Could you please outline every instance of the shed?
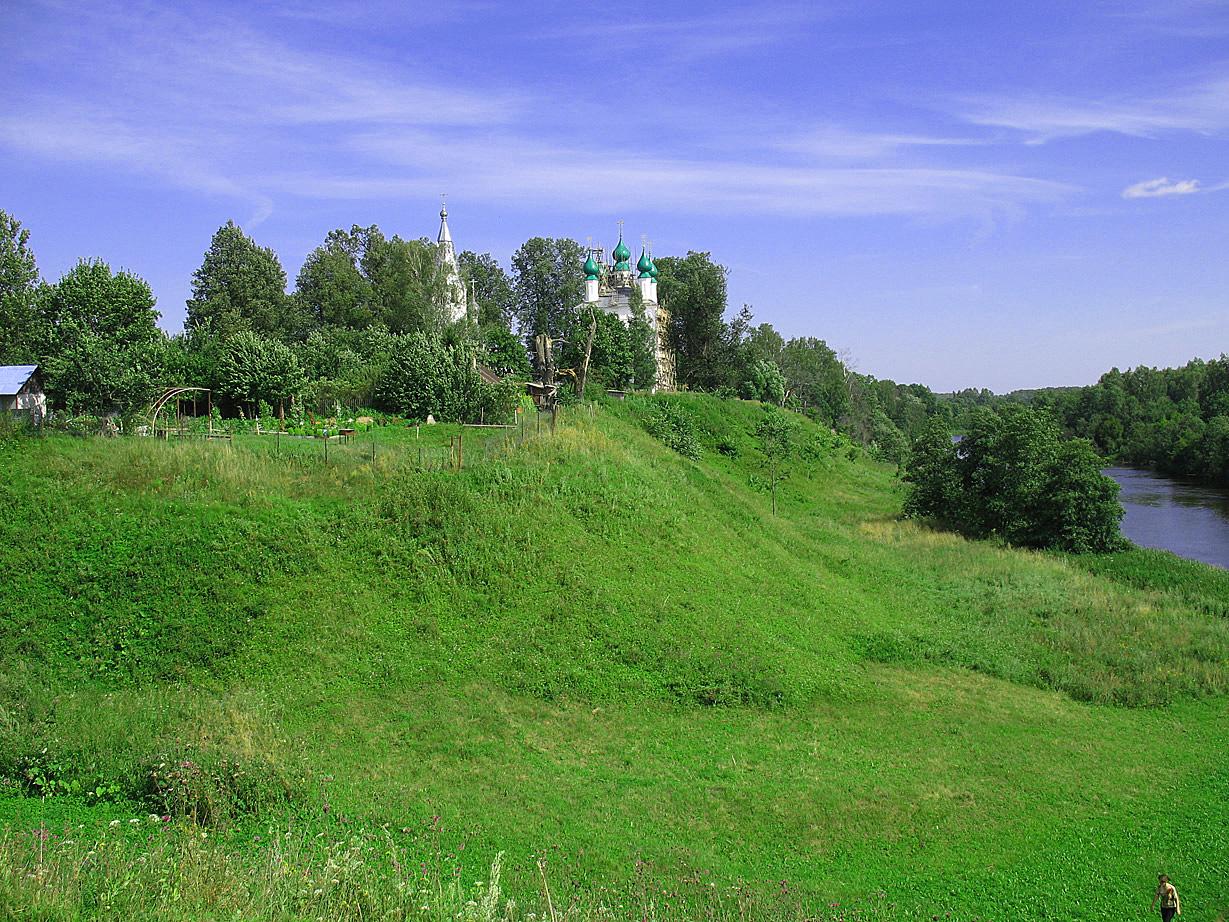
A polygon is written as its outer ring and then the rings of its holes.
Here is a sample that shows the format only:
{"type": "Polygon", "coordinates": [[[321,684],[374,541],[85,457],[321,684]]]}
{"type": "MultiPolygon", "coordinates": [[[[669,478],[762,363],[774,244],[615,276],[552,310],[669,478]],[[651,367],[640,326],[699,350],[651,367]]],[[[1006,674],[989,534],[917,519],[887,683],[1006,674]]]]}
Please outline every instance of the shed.
{"type": "Polygon", "coordinates": [[[10,412],[24,415],[28,414],[35,422],[41,421],[46,412],[46,398],[43,390],[41,376],[37,365],[10,365],[0,367],[0,412],[10,412]]]}

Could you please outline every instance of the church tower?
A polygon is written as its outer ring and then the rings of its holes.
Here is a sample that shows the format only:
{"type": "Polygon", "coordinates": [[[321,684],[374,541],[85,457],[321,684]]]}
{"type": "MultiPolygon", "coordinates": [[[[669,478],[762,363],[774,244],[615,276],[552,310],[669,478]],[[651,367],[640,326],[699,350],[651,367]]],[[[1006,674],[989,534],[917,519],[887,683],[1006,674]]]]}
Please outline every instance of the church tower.
{"type": "Polygon", "coordinates": [[[469,314],[469,300],[464,284],[461,279],[454,245],[447,220],[448,215],[445,202],[440,211],[441,222],[437,240],[436,265],[443,273],[445,281],[441,314],[450,322],[457,323],[466,320],[469,314]]]}

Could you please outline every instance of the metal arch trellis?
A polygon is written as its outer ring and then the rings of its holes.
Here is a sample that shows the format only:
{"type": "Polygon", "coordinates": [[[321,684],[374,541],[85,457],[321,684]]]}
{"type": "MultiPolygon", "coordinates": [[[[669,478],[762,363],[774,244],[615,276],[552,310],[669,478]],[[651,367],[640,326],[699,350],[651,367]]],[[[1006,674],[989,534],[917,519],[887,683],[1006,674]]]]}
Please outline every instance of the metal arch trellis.
{"type": "Polygon", "coordinates": [[[157,434],[157,418],[168,403],[181,397],[186,393],[204,392],[207,396],[207,413],[210,417],[210,427],[212,431],[211,402],[211,389],[203,387],[175,387],[166,389],[150,406],[150,433],[157,434]]]}

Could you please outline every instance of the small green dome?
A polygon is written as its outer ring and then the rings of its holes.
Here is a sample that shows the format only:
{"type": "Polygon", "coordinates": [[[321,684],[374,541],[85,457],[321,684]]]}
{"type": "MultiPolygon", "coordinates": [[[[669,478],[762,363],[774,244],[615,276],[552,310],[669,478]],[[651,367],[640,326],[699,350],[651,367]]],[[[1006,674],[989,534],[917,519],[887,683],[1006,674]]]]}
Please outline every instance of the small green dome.
{"type": "Polygon", "coordinates": [[[655,263],[650,258],[650,268],[649,273],[651,277],[655,280],[658,278],[659,272],[658,268],[655,263]]]}
{"type": "Polygon", "coordinates": [[[640,278],[651,278],[653,265],[646,252],[642,252],[641,256],[636,267],[640,274],[640,278]]]}
{"type": "Polygon", "coordinates": [[[594,259],[591,251],[584,265],[584,270],[586,274],[586,280],[596,280],[599,278],[600,268],[594,259]]]}

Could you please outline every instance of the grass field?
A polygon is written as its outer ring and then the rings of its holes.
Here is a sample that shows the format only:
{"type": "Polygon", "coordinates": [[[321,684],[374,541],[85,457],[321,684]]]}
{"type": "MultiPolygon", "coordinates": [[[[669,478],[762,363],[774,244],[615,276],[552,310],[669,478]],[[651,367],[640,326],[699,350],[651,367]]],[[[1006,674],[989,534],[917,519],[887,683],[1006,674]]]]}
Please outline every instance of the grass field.
{"type": "MultiPolygon", "coordinates": [[[[502,852],[502,895],[536,917],[719,918],[1107,919],[1143,914],[1158,870],[1176,879],[1187,917],[1214,919],[1229,906],[1229,574],[1150,551],[1073,559],[970,542],[896,519],[902,496],[894,474],[809,422],[773,516],[751,430],[764,410],[753,404],[682,395],[671,399],[697,424],[702,456],[691,462],[647,434],[639,400],[565,412],[556,434],[477,432],[463,471],[420,458],[412,431],[378,433],[374,462],[359,438],[329,460],[251,437],[226,444],[54,438],[0,441],[0,774],[9,780],[0,805],[0,901],[15,918],[435,918],[488,915],[490,864],[502,852]]],[[[449,432],[432,426],[432,446],[446,451],[449,432]]]]}

